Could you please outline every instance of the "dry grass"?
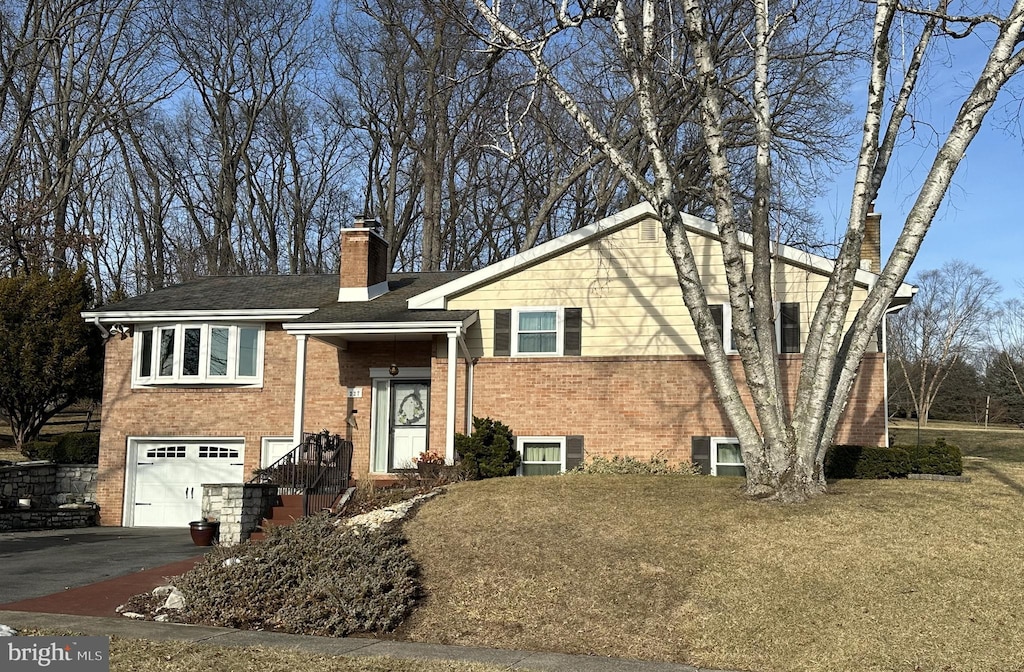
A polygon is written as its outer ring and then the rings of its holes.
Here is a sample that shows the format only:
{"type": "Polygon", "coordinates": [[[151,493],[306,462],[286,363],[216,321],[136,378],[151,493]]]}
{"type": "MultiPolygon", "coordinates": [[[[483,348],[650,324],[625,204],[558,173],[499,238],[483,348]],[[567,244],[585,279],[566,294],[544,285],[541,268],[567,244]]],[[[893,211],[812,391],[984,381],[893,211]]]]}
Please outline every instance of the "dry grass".
{"type": "Polygon", "coordinates": [[[22,461],[26,459],[22,453],[7,445],[0,444],[0,460],[5,460],[15,462],[22,461]]]}
{"type": "MultiPolygon", "coordinates": [[[[965,456],[994,459],[1009,462],[1024,463],[1024,430],[1011,425],[992,426],[988,429],[972,423],[932,421],[920,429],[921,443],[932,443],[937,438],[944,438],[948,443],[959,446],[965,456]]],[[[915,421],[890,421],[890,432],[894,437],[897,444],[912,445],[917,442],[918,428],[915,421]]]]}
{"type": "Polygon", "coordinates": [[[381,657],[352,658],[319,656],[291,650],[269,649],[257,647],[232,648],[182,642],[158,642],[142,640],[113,640],[111,656],[111,670],[115,672],[251,672],[256,669],[262,672],[499,672],[502,668],[478,664],[447,661],[412,661],[381,657]]]}
{"type": "MultiPolygon", "coordinates": [[[[503,668],[487,665],[450,661],[412,661],[381,657],[367,657],[353,658],[320,656],[299,651],[258,647],[234,648],[179,641],[151,641],[112,637],[110,667],[113,672],[251,672],[255,670],[262,672],[501,672],[503,668]]],[[[43,634],[56,635],[64,633],[34,631],[26,634],[43,634]]]]}
{"type": "Polygon", "coordinates": [[[1001,672],[1024,669],[1024,515],[1024,466],[988,460],[968,464],[971,484],[918,481],[844,481],[834,485],[828,495],[802,506],[782,507],[745,501],[735,479],[597,476],[499,479],[453,486],[447,495],[424,506],[406,528],[415,555],[422,564],[428,600],[401,632],[415,640],[669,660],[710,667],[777,672],[792,670],[835,671],[952,670],[1001,672]]]}

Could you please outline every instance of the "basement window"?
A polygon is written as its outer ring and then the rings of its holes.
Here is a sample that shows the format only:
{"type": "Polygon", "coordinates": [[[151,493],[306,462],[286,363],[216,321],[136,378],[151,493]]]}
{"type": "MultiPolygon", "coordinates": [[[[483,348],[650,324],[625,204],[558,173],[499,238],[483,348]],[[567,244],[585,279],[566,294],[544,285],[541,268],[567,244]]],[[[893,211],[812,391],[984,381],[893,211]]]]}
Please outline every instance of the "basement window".
{"type": "Polygon", "coordinates": [[[717,476],[734,476],[745,477],[745,467],[743,463],[740,445],[736,438],[713,438],[711,440],[711,474],[717,476]]]}
{"type": "Polygon", "coordinates": [[[528,476],[537,475],[554,475],[565,471],[565,437],[518,437],[517,441],[519,450],[521,454],[520,475],[528,476]]]}
{"type": "Polygon", "coordinates": [[[255,324],[168,324],[136,329],[134,341],[133,364],[133,387],[146,387],[166,385],[224,385],[260,387],[262,383],[265,333],[263,325],[255,324]]]}

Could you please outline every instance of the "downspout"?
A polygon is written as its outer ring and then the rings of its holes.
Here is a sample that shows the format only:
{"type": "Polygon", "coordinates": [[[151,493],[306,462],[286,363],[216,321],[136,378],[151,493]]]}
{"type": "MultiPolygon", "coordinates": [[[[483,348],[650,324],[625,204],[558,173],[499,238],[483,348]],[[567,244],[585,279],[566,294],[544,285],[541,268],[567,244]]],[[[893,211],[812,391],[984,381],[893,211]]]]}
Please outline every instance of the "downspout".
{"type": "Polygon", "coordinates": [[[93,323],[98,330],[100,331],[102,340],[105,341],[109,339],[111,335],[109,331],[102,326],[101,322],[99,317],[93,317],[93,323]]]}

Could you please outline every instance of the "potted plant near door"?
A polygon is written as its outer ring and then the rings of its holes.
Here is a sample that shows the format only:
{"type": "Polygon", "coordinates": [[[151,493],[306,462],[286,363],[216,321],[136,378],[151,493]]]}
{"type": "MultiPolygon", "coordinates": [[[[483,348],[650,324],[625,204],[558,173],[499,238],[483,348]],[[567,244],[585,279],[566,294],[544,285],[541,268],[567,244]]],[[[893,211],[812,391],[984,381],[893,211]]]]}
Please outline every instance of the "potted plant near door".
{"type": "Polygon", "coordinates": [[[190,529],[190,534],[194,544],[198,546],[211,546],[216,539],[219,532],[219,520],[204,518],[198,521],[193,521],[189,523],[190,529]]]}
{"type": "Polygon", "coordinates": [[[429,451],[423,451],[416,457],[412,459],[416,465],[419,476],[425,480],[434,480],[438,479],[445,461],[443,456],[437,452],[429,451]]]}

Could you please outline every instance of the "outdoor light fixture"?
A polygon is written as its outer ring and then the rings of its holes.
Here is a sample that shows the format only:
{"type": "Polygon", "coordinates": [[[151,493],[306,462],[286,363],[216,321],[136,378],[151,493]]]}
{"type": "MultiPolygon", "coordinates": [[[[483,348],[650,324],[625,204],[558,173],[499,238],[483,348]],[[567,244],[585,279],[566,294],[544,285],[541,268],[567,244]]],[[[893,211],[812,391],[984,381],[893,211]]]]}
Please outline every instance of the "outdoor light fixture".
{"type": "Polygon", "coordinates": [[[393,338],[393,361],[388,370],[389,374],[393,377],[398,375],[399,371],[399,368],[395,360],[397,359],[397,334],[393,338]]]}

